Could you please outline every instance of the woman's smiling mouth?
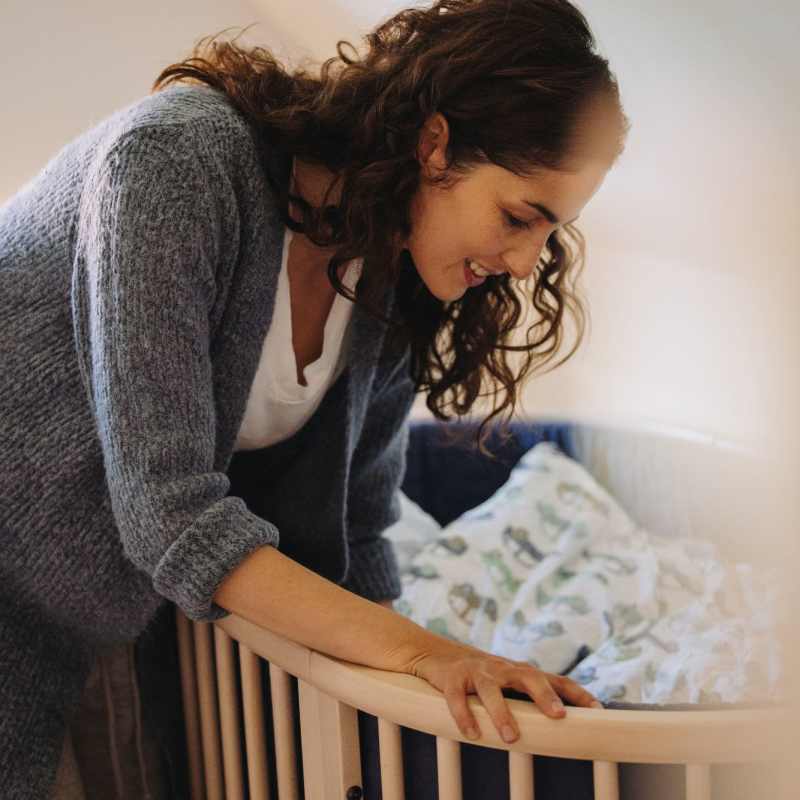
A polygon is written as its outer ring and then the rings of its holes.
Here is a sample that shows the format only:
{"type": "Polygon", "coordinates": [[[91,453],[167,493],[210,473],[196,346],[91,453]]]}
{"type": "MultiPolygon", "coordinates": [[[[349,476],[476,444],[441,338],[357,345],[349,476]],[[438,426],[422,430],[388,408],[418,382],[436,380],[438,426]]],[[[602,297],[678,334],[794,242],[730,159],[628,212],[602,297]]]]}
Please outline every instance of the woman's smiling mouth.
{"type": "Polygon", "coordinates": [[[464,259],[463,271],[465,281],[469,287],[474,287],[483,283],[488,273],[480,267],[474,266],[475,262],[473,262],[469,259],[464,259]]]}

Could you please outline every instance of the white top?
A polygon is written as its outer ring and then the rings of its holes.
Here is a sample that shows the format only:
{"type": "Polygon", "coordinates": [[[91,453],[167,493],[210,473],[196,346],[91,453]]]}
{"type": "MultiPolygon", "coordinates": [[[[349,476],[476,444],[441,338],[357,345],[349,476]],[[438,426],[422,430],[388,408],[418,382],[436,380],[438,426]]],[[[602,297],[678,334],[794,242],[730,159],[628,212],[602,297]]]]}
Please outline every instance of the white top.
{"type": "MultiPolygon", "coordinates": [[[[354,304],[337,292],[324,328],[322,353],[317,360],[305,367],[303,372],[307,385],[303,386],[297,382],[297,363],[292,341],[292,325],[289,276],[287,266],[289,249],[294,233],[287,227],[285,231],[282,260],[273,314],[234,449],[249,450],[269,446],[292,436],[308,421],[320,404],[326,392],[339,376],[346,366],[344,341],[354,304]]],[[[356,259],[348,263],[342,284],[353,291],[361,272],[364,259],[356,259]]]]}

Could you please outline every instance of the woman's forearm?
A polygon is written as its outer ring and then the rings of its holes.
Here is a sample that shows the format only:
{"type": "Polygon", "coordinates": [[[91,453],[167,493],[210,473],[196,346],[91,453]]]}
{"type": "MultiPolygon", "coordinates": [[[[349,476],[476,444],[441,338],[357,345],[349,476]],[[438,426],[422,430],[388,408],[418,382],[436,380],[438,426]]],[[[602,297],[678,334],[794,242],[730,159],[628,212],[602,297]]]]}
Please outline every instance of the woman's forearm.
{"type": "Polygon", "coordinates": [[[458,644],[425,629],[403,616],[378,603],[367,600],[335,584],[284,555],[274,547],[266,546],[255,551],[227,576],[214,595],[214,601],[222,607],[258,625],[317,651],[345,660],[381,669],[410,674],[414,664],[426,655],[452,650],[458,644]]]}

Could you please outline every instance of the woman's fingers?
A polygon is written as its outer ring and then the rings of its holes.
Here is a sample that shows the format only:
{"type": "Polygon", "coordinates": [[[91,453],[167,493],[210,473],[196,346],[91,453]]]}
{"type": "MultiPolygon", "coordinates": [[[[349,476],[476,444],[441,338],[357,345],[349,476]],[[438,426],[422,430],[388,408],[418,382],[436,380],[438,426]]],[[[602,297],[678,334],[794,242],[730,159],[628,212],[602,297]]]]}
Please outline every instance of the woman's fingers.
{"type": "Polygon", "coordinates": [[[555,719],[561,719],[566,712],[562,701],[550,679],[552,675],[528,666],[519,666],[513,680],[509,682],[510,687],[520,691],[526,693],[532,698],[539,709],[546,715],[555,719]]]}
{"type": "Polygon", "coordinates": [[[508,743],[515,741],[519,736],[517,723],[502,692],[502,687],[509,687],[528,694],[544,714],[553,719],[562,719],[566,713],[561,697],[574,704],[587,707],[598,703],[597,699],[571,679],[542,671],[526,663],[512,661],[471,649],[465,656],[464,649],[453,656],[427,656],[416,663],[413,673],[423,678],[444,693],[450,712],[463,736],[470,739],[480,737],[480,729],[467,701],[467,694],[477,694],[499,734],[508,743]],[[470,729],[475,729],[477,736],[470,736],[470,729]]]}
{"type": "Polygon", "coordinates": [[[480,699],[487,711],[501,738],[508,743],[515,741],[519,736],[517,724],[508,706],[507,700],[503,697],[500,685],[495,679],[487,675],[479,675],[475,683],[475,687],[480,699]]]}
{"type": "Polygon", "coordinates": [[[563,716],[565,712],[561,697],[576,706],[591,707],[603,707],[601,703],[590,693],[574,681],[564,676],[534,670],[533,673],[523,668],[518,681],[512,688],[529,694],[544,713],[556,718],[563,716]]]}
{"type": "MultiPolygon", "coordinates": [[[[475,690],[502,738],[507,742],[514,742],[519,736],[516,722],[502,693],[501,688],[506,685],[529,694],[543,713],[553,719],[562,719],[566,713],[562,698],[577,706],[592,707],[602,707],[601,703],[590,693],[574,681],[566,677],[543,672],[527,665],[522,665],[511,668],[515,674],[503,679],[502,675],[492,676],[484,672],[473,679],[475,690]]],[[[467,698],[462,698],[465,708],[467,698]]]]}
{"type": "Polygon", "coordinates": [[[468,676],[468,682],[454,682],[448,685],[443,693],[447,701],[450,712],[463,735],[470,739],[478,739],[481,734],[480,728],[467,703],[467,694],[475,692],[484,706],[500,736],[507,742],[515,741],[519,735],[517,725],[498,684],[496,680],[487,674],[475,673],[468,676]],[[472,688],[473,692],[467,690],[472,688]]]}
{"type": "Polygon", "coordinates": [[[480,737],[481,733],[480,728],[472,713],[469,708],[467,701],[467,695],[463,683],[461,685],[453,684],[447,687],[443,693],[448,704],[449,710],[462,734],[469,739],[476,739],[480,737]]]}
{"type": "Polygon", "coordinates": [[[602,703],[593,695],[576,682],[571,679],[564,676],[555,675],[548,673],[544,673],[551,684],[562,698],[577,706],[590,707],[602,707],[602,703]]]}

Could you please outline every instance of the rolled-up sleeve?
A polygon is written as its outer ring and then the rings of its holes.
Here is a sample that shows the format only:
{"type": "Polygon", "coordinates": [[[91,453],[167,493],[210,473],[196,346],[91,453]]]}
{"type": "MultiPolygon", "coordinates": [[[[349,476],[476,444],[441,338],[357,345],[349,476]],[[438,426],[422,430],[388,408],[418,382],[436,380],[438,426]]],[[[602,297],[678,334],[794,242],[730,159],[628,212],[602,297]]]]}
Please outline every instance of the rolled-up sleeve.
{"type": "Polygon", "coordinates": [[[160,143],[158,131],[145,129],[125,135],[97,160],[88,178],[80,208],[72,291],[76,343],[83,377],[100,441],[111,505],[125,555],[152,578],[154,589],[197,620],[216,620],[228,614],[211,599],[226,575],[257,547],[279,544],[277,527],[248,511],[241,499],[227,496],[230,485],[227,475],[215,470],[216,415],[210,354],[210,312],[216,292],[215,275],[220,246],[218,230],[201,166],[189,157],[178,159],[160,143]]]}
{"type": "Polygon", "coordinates": [[[405,472],[409,417],[415,394],[414,385],[409,373],[409,354],[407,350],[405,356],[394,364],[388,376],[381,380],[368,407],[367,414],[353,457],[348,495],[348,527],[349,567],[344,587],[370,600],[398,599],[402,592],[398,565],[391,541],[382,536],[383,531],[399,519],[401,513],[398,492],[405,472]]]}

